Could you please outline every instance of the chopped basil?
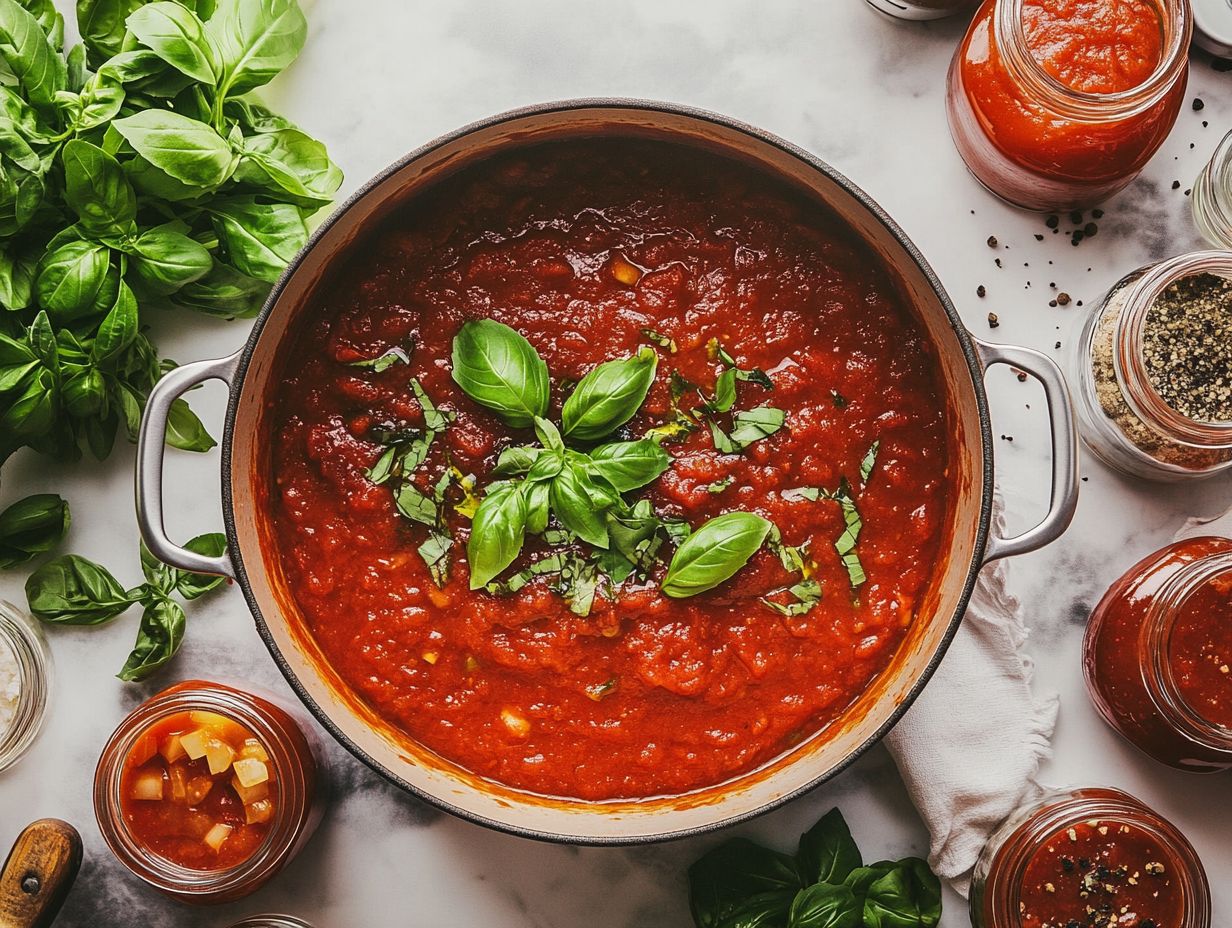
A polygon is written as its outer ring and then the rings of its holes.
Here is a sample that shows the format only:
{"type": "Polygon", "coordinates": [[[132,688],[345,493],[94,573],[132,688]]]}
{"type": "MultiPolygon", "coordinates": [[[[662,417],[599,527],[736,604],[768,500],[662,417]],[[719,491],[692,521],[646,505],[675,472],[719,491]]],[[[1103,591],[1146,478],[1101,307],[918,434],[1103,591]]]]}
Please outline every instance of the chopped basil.
{"type": "Polygon", "coordinates": [[[399,512],[405,517],[413,521],[432,527],[437,525],[439,509],[435,501],[423,493],[411,482],[407,481],[400,484],[394,492],[395,504],[399,512]]]}
{"type": "Polygon", "coordinates": [[[734,476],[729,475],[719,480],[708,484],[706,488],[708,493],[712,495],[717,495],[721,493],[733,484],[735,480],[734,476]]]}
{"type": "Polygon", "coordinates": [[[686,419],[679,418],[647,430],[644,437],[661,445],[674,443],[682,440],[689,434],[697,430],[697,425],[686,419]]]}
{"type": "Polygon", "coordinates": [[[786,616],[796,616],[806,614],[814,608],[822,599],[822,590],[819,581],[810,578],[801,581],[781,591],[776,591],[767,596],[761,598],[762,603],[774,610],[786,616]],[[792,599],[787,602],[777,601],[774,596],[783,594],[789,595],[792,599]]]}
{"type": "Polygon", "coordinates": [[[864,454],[864,459],[860,463],[860,482],[866,484],[873,473],[873,469],[877,464],[877,453],[881,448],[881,440],[879,437],[864,454]]]}
{"type": "Polygon", "coordinates": [[[575,552],[564,555],[554,590],[568,602],[571,612],[580,616],[589,615],[599,584],[598,567],[593,561],[583,558],[575,552]]]}
{"type": "Polygon", "coordinates": [[[441,531],[433,530],[429,534],[427,539],[418,547],[417,551],[425,563],[436,586],[442,588],[448,583],[450,568],[450,556],[453,543],[451,536],[441,531]]]}
{"type": "Polygon", "coordinates": [[[848,572],[851,585],[854,589],[866,582],[866,575],[855,549],[862,527],[862,519],[857,509],[850,485],[844,476],[840,481],[840,485],[835,497],[840,504],[846,528],[834,544],[835,549],[848,572]]]}
{"type": "Polygon", "coordinates": [[[408,352],[398,346],[390,348],[380,355],[374,358],[348,362],[348,366],[367,369],[380,373],[397,364],[409,365],[410,359],[408,352]]]}
{"type": "Polygon", "coordinates": [[[615,691],[618,685],[618,678],[612,677],[600,684],[596,684],[585,687],[585,692],[588,698],[596,702],[600,701],[605,697],[615,691]]]}
{"type": "Polygon", "coordinates": [[[780,494],[783,499],[792,501],[799,500],[816,501],[823,498],[829,498],[828,492],[821,488],[815,487],[800,487],[782,490],[780,494]]]}
{"type": "Polygon", "coordinates": [[[830,391],[833,401],[834,406],[839,409],[845,408],[848,404],[848,400],[840,393],[836,390],[832,389],[830,391]]]}
{"type": "Polygon", "coordinates": [[[641,335],[658,346],[665,349],[671,354],[675,354],[678,350],[676,342],[671,338],[649,328],[641,328],[641,335]]]}
{"type": "Polygon", "coordinates": [[[489,582],[485,588],[487,592],[496,595],[508,595],[518,591],[527,585],[537,576],[559,574],[564,564],[565,558],[564,553],[554,553],[538,560],[522,570],[515,573],[506,580],[489,582]]]}
{"type": "Polygon", "coordinates": [[[765,406],[737,412],[733,415],[733,427],[731,432],[727,433],[714,422],[710,421],[710,428],[715,449],[721,453],[738,453],[755,442],[774,434],[784,426],[785,414],[783,410],[772,407],[765,406]]]}
{"type": "Polygon", "coordinates": [[[411,383],[412,389],[417,401],[421,407],[425,422],[425,426],[429,431],[439,433],[445,431],[456,418],[456,414],[451,411],[440,411],[432,402],[417,379],[412,379],[411,383]]]}

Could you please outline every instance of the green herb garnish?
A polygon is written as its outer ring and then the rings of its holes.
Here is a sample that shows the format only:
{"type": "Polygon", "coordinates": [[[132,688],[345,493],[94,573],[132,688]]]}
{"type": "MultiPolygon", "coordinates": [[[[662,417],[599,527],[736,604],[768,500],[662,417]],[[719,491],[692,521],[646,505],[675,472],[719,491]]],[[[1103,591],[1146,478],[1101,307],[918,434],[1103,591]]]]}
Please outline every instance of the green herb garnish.
{"type": "Polygon", "coordinates": [[[453,379],[471,399],[500,416],[508,424],[516,428],[529,428],[536,418],[546,415],[549,398],[549,383],[547,366],[527,340],[509,326],[486,319],[465,323],[452,342],[453,379]]]}
{"type": "Polygon", "coordinates": [[[935,928],[941,916],[940,882],[924,861],[914,857],[865,865],[841,813],[835,808],[802,836],[795,855],[776,852],[743,838],[732,839],[711,850],[689,867],[690,907],[696,928],[749,928],[753,926],[803,928],[935,928]]]}
{"type": "Polygon", "coordinates": [[[662,585],[663,592],[670,597],[683,598],[712,589],[728,579],[741,569],[762,545],[771,529],[771,522],[753,513],[736,511],[722,515],[708,521],[695,531],[680,545],[672,559],[662,585]]]}

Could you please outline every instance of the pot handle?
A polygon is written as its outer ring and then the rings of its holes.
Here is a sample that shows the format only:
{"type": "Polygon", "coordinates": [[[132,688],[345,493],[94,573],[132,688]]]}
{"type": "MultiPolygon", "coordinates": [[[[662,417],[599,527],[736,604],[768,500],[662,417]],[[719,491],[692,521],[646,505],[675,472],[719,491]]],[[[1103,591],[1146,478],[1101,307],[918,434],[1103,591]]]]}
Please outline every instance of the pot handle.
{"type": "Polygon", "coordinates": [[[225,358],[192,362],[172,369],[156,383],[148,398],[138,437],[135,487],[137,520],[143,540],[151,553],[162,562],[185,571],[235,578],[233,563],[226,552],[217,557],[200,554],[172,542],[168,537],[164,526],[162,482],[167,421],[173,402],[192,387],[211,379],[221,380],[230,387],[241,355],[237,353],[225,358]]]}
{"type": "Polygon", "coordinates": [[[985,371],[997,364],[1010,365],[1035,377],[1044,389],[1049,416],[1052,450],[1052,473],[1049,511],[1041,522],[1026,532],[1009,538],[990,535],[984,556],[984,563],[1038,549],[1057,539],[1067,529],[1075,513],[1078,497],[1078,439],[1073,412],[1065,379],[1059,367],[1051,358],[1033,349],[1008,345],[991,344],[974,338],[985,371]]]}

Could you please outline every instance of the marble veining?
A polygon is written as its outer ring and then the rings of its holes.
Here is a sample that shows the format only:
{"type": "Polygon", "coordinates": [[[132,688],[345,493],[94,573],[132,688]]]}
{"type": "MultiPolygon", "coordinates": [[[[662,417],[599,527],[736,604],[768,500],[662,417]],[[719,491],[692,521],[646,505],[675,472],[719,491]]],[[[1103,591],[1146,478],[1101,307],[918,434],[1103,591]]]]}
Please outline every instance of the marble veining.
{"type": "MultiPolygon", "coordinates": [[[[609,95],[658,98],[717,110],[778,133],[831,162],[883,204],[927,255],[974,333],[992,340],[1028,345],[1061,357],[1084,315],[1083,307],[1049,308],[1050,282],[1090,306],[1110,283],[1143,263],[1197,246],[1184,192],[1232,119],[1229,78],[1195,55],[1190,90],[1207,104],[1200,114],[1184,108],[1176,131],[1139,181],[1107,205],[1098,236],[1073,248],[1065,235],[1051,236],[1040,218],[994,202],[968,175],[950,143],[943,112],[944,75],[962,23],[906,24],[882,18],[860,0],[788,1],[625,0],[615,3],[387,0],[308,0],[311,37],[302,59],[267,91],[266,99],[328,143],[353,189],[393,159],[445,131],[503,109],[566,97],[609,95]]],[[[202,676],[248,681],[285,691],[236,589],[193,607],[186,646],[174,667],[150,684],[129,687],[113,678],[135,636],[136,612],[103,629],[51,631],[58,672],[48,727],[24,763],[0,776],[0,840],[7,842],[32,818],[53,814],[76,823],[88,845],[84,870],[58,924],[69,928],[226,926],[244,914],[275,909],[299,915],[324,928],[408,925],[521,928],[650,928],[688,925],[684,870],[716,837],[631,849],[580,849],[530,843],[456,820],[400,793],[329,742],[337,794],[324,826],[302,856],[260,895],[223,909],[187,910],[152,894],[121,871],[101,842],[90,807],[89,786],[101,742],[133,704],[175,679],[202,676]]],[[[1082,687],[1077,654],[1087,612],[1109,582],[1139,557],[1167,542],[1188,516],[1212,514],[1232,505],[1232,479],[1169,488],[1124,480],[1086,457],[1079,515],[1061,542],[1011,564],[1009,587],[1025,604],[1038,685],[1062,694],[1054,757],[1042,772],[1049,784],[1117,784],[1153,804],[1186,831],[1205,861],[1214,883],[1215,925],[1232,922],[1232,819],[1227,777],[1198,778],[1168,771],[1139,757],[1099,723],[1082,687]]],[[[786,848],[826,809],[840,804],[869,858],[926,852],[928,840],[886,752],[877,748],[833,783],[737,831],[786,848]]],[[[21,492],[61,491],[75,509],[69,549],[106,562],[124,582],[139,578],[131,489],[133,452],[122,446],[104,467],[74,468],[22,455],[4,468],[4,501],[21,492]]],[[[1001,368],[989,374],[998,467],[1011,527],[1026,527],[1042,512],[1047,493],[1048,455],[1041,391],[1001,368]]],[[[169,529],[183,537],[220,526],[217,450],[203,457],[171,452],[167,469],[169,529]]],[[[242,344],[248,327],[179,314],[156,319],[161,346],[180,361],[225,354],[242,344]]],[[[193,404],[216,430],[226,397],[215,384],[194,394],[193,404]]],[[[0,596],[24,603],[21,572],[0,574],[0,596]]],[[[949,893],[943,928],[967,924],[965,906],[949,893]]]]}

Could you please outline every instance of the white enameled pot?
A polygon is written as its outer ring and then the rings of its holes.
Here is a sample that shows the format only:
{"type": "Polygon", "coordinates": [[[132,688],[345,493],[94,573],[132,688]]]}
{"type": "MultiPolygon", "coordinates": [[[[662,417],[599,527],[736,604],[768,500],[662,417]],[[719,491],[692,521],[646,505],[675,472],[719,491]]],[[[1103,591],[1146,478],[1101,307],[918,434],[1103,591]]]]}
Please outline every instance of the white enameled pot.
{"type": "Polygon", "coordinates": [[[503,831],[550,840],[595,844],[631,843],[672,838],[716,828],[766,811],[836,775],[889,730],[927,682],[961,621],[977,572],[988,561],[1038,548],[1060,536],[1072,518],[1077,499],[1075,431],[1064,379],[1054,362],[1035,350],[984,343],[967,333],[945,291],[915,246],[876,203],[828,165],[777,137],[721,116],[662,103],[607,99],[558,102],[508,113],[460,129],[415,151],[371,181],[332,214],[276,285],[244,348],[232,357],[186,364],[165,375],[150,397],[141,432],[137,473],[138,516],[147,545],[158,558],[184,569],[232,576],[241,585],[262,636],[287,680],[323,726],[360,759],[399,786],[450,812],[503,831]],[[631,801],[593,802],[530,795],[478,778],[407,740],[356,698],[323,660],[312,638],[303,629],[270,537],[269,517],[264,499],[269,463],[264,417],[277,355],[300,322],[300,309],[349,244],[442,176],[495,154],[553,138],[633,136],[698,146],[732,156],[755,170],[783,178],[805,196],[821,201],[865,240],[898,275],[939,352],[957,455],[952,467],[956,498],[938,580],[894,663],[827,731],[802,742],[756,770],[722,784],[682,795],[631,801]],[[161,476],[166,418],[173,399],[208,378],[223,380],[231,390],[222,446],[221,482],[229,553],[217,559],[193,553],[169,541],[162,524],[161,476]],[[983,383],[984,372],[994,364],[1011,364],[1040,380],[1047,396],[1053,453],[1051,504],[1045,520],[1023,535],[1006,539],[990,533],[993,487],[992,432],[983,383]]]}

